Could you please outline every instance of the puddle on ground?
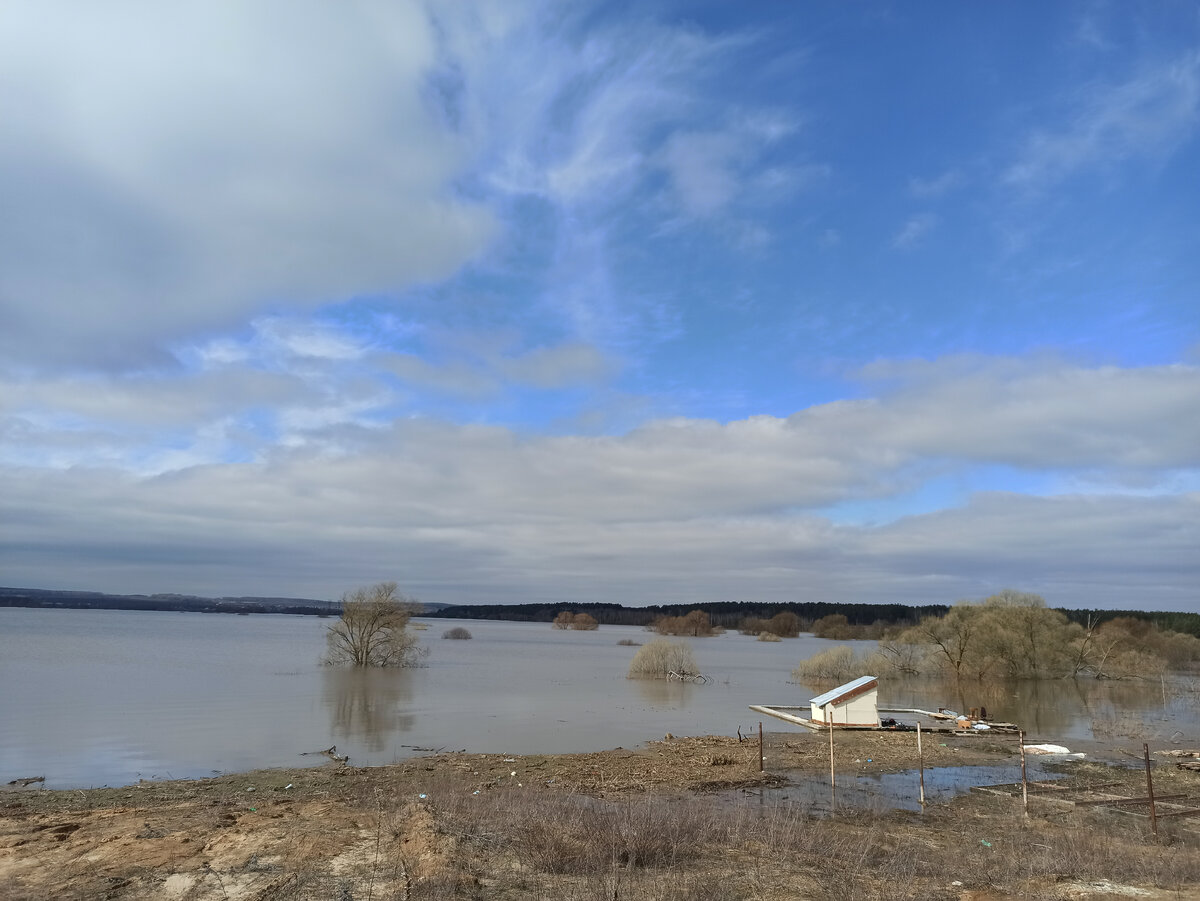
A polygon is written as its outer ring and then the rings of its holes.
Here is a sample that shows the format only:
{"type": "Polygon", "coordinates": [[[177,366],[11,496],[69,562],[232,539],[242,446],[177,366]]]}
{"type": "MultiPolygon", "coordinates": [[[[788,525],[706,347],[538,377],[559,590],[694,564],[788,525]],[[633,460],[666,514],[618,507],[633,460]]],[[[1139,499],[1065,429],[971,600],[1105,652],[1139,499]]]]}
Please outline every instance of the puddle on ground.
{"type": "MultiPolygon", "coordinates": [[[[837,808],[848,807],[872,810],[900,809],[917,811],[921,810],[919,770],[914,769],[888,773],[837,774],[835,803],[837,808]]],[[[976,786],[1021,782],[1020,766],[1016,764],[927,768],[924,773],[926,803],[942,803],[967,792],[976,786]]],[[[783,772],[790,781],[787,785],[743,790],[736,793],[742,803],[757,798],[761,803],[796,805],[815,815],[827,815],[830,809],[831,793],[828,776],[821,777],[808,772],[783,772]]],[[[1027,762],[1028,781],[1050,781],[1066,777],[1062,773],[1046,769],[1062,761],[1037,759],[1027,762]]]]}

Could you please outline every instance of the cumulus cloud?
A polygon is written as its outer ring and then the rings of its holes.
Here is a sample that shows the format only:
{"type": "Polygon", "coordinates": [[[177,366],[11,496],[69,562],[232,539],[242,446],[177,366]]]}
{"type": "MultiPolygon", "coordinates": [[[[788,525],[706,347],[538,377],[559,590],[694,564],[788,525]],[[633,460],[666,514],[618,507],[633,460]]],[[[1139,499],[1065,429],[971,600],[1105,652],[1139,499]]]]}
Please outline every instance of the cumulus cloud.
{"type": "Polygon", "coordinates": [[[303,440],[239,464],[195,465],[150,477],[118,469],[10,467],[2,472],[4,569],[18,582],[52,559],[69,584],[119,584],[124,564],[139,553],[162,590],[336,594],[349,582],[393,575],[430,600],[595,599],[637,601],[754,597],[778,599],[945,600],[1015,584],[1044,592],[1055,603],[1120,603],[1132,591],[1154,605],[1181,606],[1180,585],[1196,583],[1195,543],[1196,495],[1125,490],[1117,475],[1133,470],[1160,482],[1200,466],[1200,371],[1194,367],[1084,368],[1054,361],[952,359],[923,363],[879,364],[863,375],[879,388],[871,398],[817,405],[786,418],[759,416],[727,423],[692,419],[656,420],[619,436],[530,435],[503,428],[406,419],[375,427],[316,421],[299,428],[303,440]],[[964,505],[871,526],[835,524],[824,511],[842,501],[902,495],[949,471],[968,488],[964,505]],[[989,474],[997,466],[1041,473],[1110,473],[1088,492],[1035,497],[996,490],[989,474]]]}
{"type": "Polygon", "coordinates": [[[962,356],[927,362],[883,362],[864,368],[862,375],[870,381],[896,381],[895,391],[885,394],[886,401],[868,401],[890,425],[887,433],[901,438],[904,445],[922,456],[942,455],[1035,468],[1072,467],[1191,467],[1200,463],[1200,368],[1181,364],[1136,368],[1071,366],[1051,359],[962,356]]]}
{"type": "MultiPolygon", "coordinates": [[[[148,481],[133,481],[114,472],[33,472],[3,475],[5,507],[25,524],[18,535],[12,516],[0,526],[7,578],[21,584],[53,565],[60,585],[84,587],[128,585],[134,573],[143,590],[285,593],[330,597],[365,579],[395,577],[424,599],[453,601],[610,600],[630,603],[729,599],[945,602],[1019,584],[1061,604],[1189,609],[1195,605],[1185,586],[1196,584],[1197,498],[980,496],[956,510],[912,516],[881,527],[837,526],[816,515],[736,516],[630,516],[614,521],[582,514],[601,486],[548,479],[542,493],[567,495],[577,509],[557,516],[550,501],[505,508],[506,492],[475,494],[467,505],[450,478],[406,460],[363,459],[290,460],[267,472],[260,466],[197,469],[148,481]],[[72,498],[71,505],[51,501],[56,496],[72,498]],[[75,562],[63,566],[63,548],[75,562]]],[[[655,498],[645,498],[638,508],[653,514],[655,498]]]]}
{"type": "Polygon", "coordinates": [[[494,230],[490,213],[454,193],[467,149],[441,126],[423,97],[424,76],[437,57],[434,36],[420,4],[363,2],[340,6],[276,3],[234,6],[189,1],[166,7],[129,0],[102,9],[54,1],[6,4],[0,17],[0,302],[0,347],[8,360],[35,366],[98,363],[121,368],[154,359],[165,341],[230,324],[267,304],[307,306],[446,276],[482,249],[494,230]]]}

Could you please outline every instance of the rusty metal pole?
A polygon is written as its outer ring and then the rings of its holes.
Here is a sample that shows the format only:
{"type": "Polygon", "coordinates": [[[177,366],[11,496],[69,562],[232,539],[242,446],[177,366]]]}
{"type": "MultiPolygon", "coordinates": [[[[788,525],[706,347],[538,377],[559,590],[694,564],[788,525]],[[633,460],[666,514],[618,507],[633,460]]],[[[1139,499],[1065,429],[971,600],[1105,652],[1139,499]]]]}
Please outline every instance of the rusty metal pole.
{"type": "Polygon", "coordinates": [[[1151,766],[1148,748],[1148,744],[1143,744],[1150,818],[1152,832],[1156,842],[1158,841],[1158,833],[1155,800],[1151,771],[1151,766]]]}
{"type": "Polygon", "coordinates": [[[764,767],[764,757],[763,734],[763,725],[761,720],[758,725],[759,739],[759,771],[763,773],[764,767]]]}
{"type": "Polygon", "coordinates": [[[1025,733],[1022,729],[1019,733],[1019,737],[1021,764],[1022,790],[1023,806],[1025,816],[1028,817],[1028,802],[1026,754],[1025,747],[1025,733]]]}
{"type": "Polygon", "coordinates": [[[825,709],[826,719],[828,723],[829,735],[830,759],[831,808],[831,816],[834,812],[835,802],[835,787],[834,750],[833,722],[831,713],[827,705],[825,709]]]}
{"type": "Polygon", "coordinates": [[[923,811],[925,804],[924,762],[923,758],[922,737],[920,720],[917,723],[917,736],[919,767],[919,777],[920,801],[923,811]]]}

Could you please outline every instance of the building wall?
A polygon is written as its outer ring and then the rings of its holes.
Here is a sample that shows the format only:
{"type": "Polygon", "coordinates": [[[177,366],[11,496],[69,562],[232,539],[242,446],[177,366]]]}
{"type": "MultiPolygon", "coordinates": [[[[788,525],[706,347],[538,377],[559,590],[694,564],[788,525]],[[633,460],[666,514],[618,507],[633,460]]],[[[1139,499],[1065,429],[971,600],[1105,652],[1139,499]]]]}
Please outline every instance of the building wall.
{"type": "MultiPolygon", "coordinates": [[[[836,704],[831,707],[831,717],[834,724],[849,725],[879,725],[877,706],[877,690],[872,690],[843,704],[836,704]]],[[[820,708],[814,706],[811,711],[811,718],[816,721],[825,722],[825,712],[820,708]]]]}

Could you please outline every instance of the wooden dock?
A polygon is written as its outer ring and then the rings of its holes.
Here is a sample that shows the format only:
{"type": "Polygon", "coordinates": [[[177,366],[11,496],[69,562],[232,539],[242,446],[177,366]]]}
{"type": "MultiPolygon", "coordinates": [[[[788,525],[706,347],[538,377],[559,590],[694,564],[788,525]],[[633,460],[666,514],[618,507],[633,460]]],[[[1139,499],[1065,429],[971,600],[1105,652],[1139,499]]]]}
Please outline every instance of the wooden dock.
{"type": "MultiPolygon", "coordinates": [[[[828,730],[830,724],[804,715],[810,712],[810,705],[750,705],[750,710],[814,731],[828,730]]],[[[1020,730],[1016,724],[974,720],[968,728],[954,727],[926,727],[922,730],[937,734],[986,734],[992,731],[1015,735],[1020,730]],[[983,723],[988,729],[973,729],[974,723],[983,723]]],[[[879,708],[879,714],[908,714],[926,717],[939,722],[955,722],[957,717],[944,713],[915,708],[879,708]]],[[[844,731],[901,731],[892,726],[877,726],[847,725],[834,723],[833,728],[844,731]]]]}

